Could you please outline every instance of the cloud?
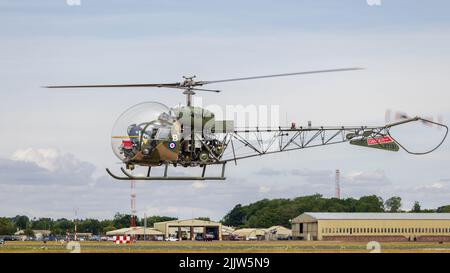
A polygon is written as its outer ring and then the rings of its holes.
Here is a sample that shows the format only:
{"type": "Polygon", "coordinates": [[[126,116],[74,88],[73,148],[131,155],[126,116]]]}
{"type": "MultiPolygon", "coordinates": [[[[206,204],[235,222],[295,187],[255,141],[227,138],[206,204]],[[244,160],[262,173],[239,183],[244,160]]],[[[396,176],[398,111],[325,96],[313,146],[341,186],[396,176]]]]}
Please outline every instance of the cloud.
{"type": "MultiPolygon", "coordinates": [[[[92,178],[93,162],[98,166],[111,165],[114,159],[109,146],[110,129],[116,115],[142,98],[141,90],[130,90],[126,97],[119,91],[108,92],[108,103],[104,103],[105,92],[56,92],[39,88],[40,84],[80,82],[140,81],[152,74],[152,80],[169,80],[193,70],[205,80],[209,79],[337,67],[360,64],[371,69],[361,72],[250,82],[220,86],[228,90],[219,97],[205,97],[207,102],[220,105],[251,104],[259,105],[280,104],[283,120],[294,120],[300,125],[311,119],[315,125],[336,125],[365,122],[382,123],[384,107],[399,108],[417,113],[443,111],[448,115],[448,78],[450,38],[443,34],[449,26],[443,20],[446,9],[427,9],[427,16],[440,24],[425,26],[412,15],[398,27],[390,28],[398,22],[383,20],[397,10],[386,7],[370,20],[356,9],[339,9],[334,18],[355,14],[361,15],[349,23],[345,20],[323,20],[320,9],[306,5],[302,16],[298,16],[298,9],[287,6],[288,15],[283,21],[269,6],[253,13],[252,21],[244,16],[233,23],[240,31],[230,31],[228,10],[214,9],[220,13],[202,13],[214,17],[213,26],[204,24],[204,18],[193,20],[178,17],[158,28],[167,7],[154,8],[138,15],[113,5],[108,15],[102,15],[103,9],[94,8],[93,12],[73,14],[73,20],[59,20],[68,14],[57,12],[63,9],[70,13],[73,9],[60,3],[21,4],[17,1],[0,1],[1,22],[8,27],[0,47],[7,65],[2,66],[2,84],[10,92],[4,93],[0,102],[0,121],[4,141],[0,144],[3,158],[14,152],[13,158],[0,159],[0,197],[3,213],[27,212],[36,215],[69,215],[75,206],[82,206],[86,214],[109,217],[116,211],[129,211],[129,183],[105,177],[92,178]],[[21,149],[25,142],[38,148],[57,144],[62,151],[72,151],[78,158],[50,149],[21,149]],[[24,7],[33,15],[15,25],[16,13],[23,12],[24,7]],[[305,22],[317,25],[319,32],[297,27],[305,22]],[[353,26],[368,23],[376,28],[375,32],[353,26]],[[361,93],[362,86],[367,94],[376,94],[369,104],[361,93]],[[377,31],[384,26],[389,26],[386,32],[377,31]],[[410,22],[420,27],[411,29],[410,22]],[[403,50],[406,42],[411,50],[403,50]],[[426,89],[428,96],[420,96],[426,89]],[[178,58],[173,58],[173,52],[177,52],[178,58]],[[110,27],[120,23],[120,28],[110,27]],[[55,26],[49,33],[49,25],[55,26]]],[[[279,155],[288,160],[250,159],[249,168],[261,168],[260,162],[270,162],[271,169],[264,169],[254,175],[242,167],[232,169],[227,166],[227,182],[199,184],[163,182],[137,183],[137,208],[153,207],[164,213],[190,217],[189,209],[209,210],[212,217],[219,216],[237,203],[247,203],[263,198],[293,197],[318,192],[331,197],[334,193],[334,168],[338,163],[343,170],[356,170],[348,176],[342,171],[342,192],[347,196],[380,193],[433,202],[437,199],[447,202],[449,190],[439,177],[448,177],[449,147],[447,142],[437,152],[425,157],[411,159],[400,153],[386,155],[380,151],[354,148],[352,152],[340,145],[301,151],[302,155],[279,155]],[[366,170],[369,160],[388,173],[366,170]],[[185,207],[189,210],[168,210],[185,207]],[[260,188],[271,188],[266,193],[260,188]]],[[[177,92],[152,93],[153,98],[171,106],[183,100],[177,92]]],[[[177,14],[191,15],[178,5],[177,14]]],[[[186,4],[189,9],[198,11],[197,7],[186,4]]],[[[131,10],[144,10],[140,4],[131,10]]],[[[254,9],[253,4],[248,4],[248,10],[254,9]]]]}
{"type": "Polygon", "coordinates": [[[118,211],[124,211],[124,204],[129,205],[129,184],[113,183],[111,179],[105,176],[94,178],[95,166],[89,162],[83,161],[68,153],[63,153],[56,149],[50,148],[38,149],[28,148],[15,151],[9,159],[0,159],[0,200],[2,200],[2,216],[24,214],[33,217],[72,217],[74,209],[78,208],[81,217],[96,217],[100,218],[111,217],[118,211]]]}
{"type": "Polygon", "coordinates": [[[269,168],[264,168],[254,173],[257,175],[268,176],[275,176],[284,175],[287,173],[283,172],[279,171],[280,170],[276,170],[269,168]]]}
{"type": "Polygon", "coordinates": [[[332,175],[332,171],[328,170],[320,170],[300,169],[278,170],[277,170],[270,168],[263,168],[258,171],[254,174],[265,176],[277,176],[284,175],[289,176],[310,177],[327,177],[332,175]]]}
{"type": "Polygon", "coordinates": [[[13,153],[11,160],[15,161],[24,162],[28,162],[33,163],[42,168],[52,172],[66,173],[86,175],[92,175],[95,170],[95,166],[89,163],[82,161],[78,159],[73,155],[68,153],[63,154],[57,149],[52,148],[42,149],[37,149],[29,148],[27,149],[20,149],[13,153]]]}
{"type": "Polygon", "coordinates": [[[28,162],[34,163],[38,166],[42,168],[46,169],[50,171],[55,171],[57,168],[56,163],[58,163],[58,159],[60,155],[57,149],[35,149],[29,148],[27,149],[22,149],[18,150],[12,155],[11,160],[15,161],[28,162]]]}
{"type": "MultiPolygon", "coordinates": [[[[0,159],[0,200],[2,200],[2,215],[9,215],[24,214],[33,217],[71,217],[75,207],[79,210],[79,217],[87,217],[110,218],[117,212],[130,213],[130,184],[126,181],[118,181],[106,176],[92,177],[95,167],[90,163],[52,148],[48,149],[27,149],[16,150],[10,159],[0,159]]],[[[183,218],[206,216],[219,220],[231,207],[240,202],[252,202],[261,198],[257,196],[259,185],[255,183],[247,183],[246,179],[236,178],[221,182],[207,181],[203,182],[197,181],[193,183],[158,181],[150,183],[136,183],[137,204],[139,216],[142,217],[143,212],[168,215],[183,218]],[[203,191],[208,186],[208,192],[203,191]]]]}
{"type": "Polygon", "coordinates": [[[426,204],[425,208],[436,208],[440,206],[446,205],[450,205],[450,181],[443,179],[439,179],[441,180],[434,181],[418,186],[413,186],[401,189],[399,192],[399,196],[401,196],[404,201],[403,203],[406,205],[402,206],[407,209],[412,206],[414,201],[418,201],[422,204],[426,204]]]}
{"type": "Polygon", "coordinates": [[[295,180],[297,184],[305,184],[312,185],[315,187],[320,186],[324,186],[328,185],[334,181],[333,171],[329,170],[323,170],[301,169],[297,169],[277,170],[270,168],[263,168],[253,173],[260,176],[271,177],[283,177],[284,180],[288,179],[291,180],[295,180]]]}
{"type": "Polygon", "coordinates": [[[332,171],[328,170],[318,170],[300,169],[294,169],[290,171],[291,176],[292,175],[298,176],[315,177],[328,177],[332,175],[332,171]]]}
{"type": "Polygon", "coordinates": [[[206,187],[205,183],[203,182],[197,181],[193,183],[192,186],[193,188],[197,189],[201,189],[206,187]]]}
{"type": "MultiPolygon", "coordinates": [[[[34,217],[71,217],[74,208],[78,208],[80,217],[111,218],[115,212],[130,213],[130,184],[126,181],[118,181],[106,176],[93,177],[94,166],[90,163],[54,149],[22,149],[13,153],[12,159],[0,159],[0,200],[2,200],[2,214],[9,215],[24,214],[34,217]]],[[[230,177],[225,181],[197,181],[193,183],[158,181],[136,183],[138,217],[142,217],[144,212],[148,215],[165,215],[182,218],[206,216],[219,220],[238,203],[247,204],[266,198],[290,198],[319,193],[327,197],[334,196],[334,171],[324,169],[299,169],[277,170],[266,168],[258,172],[258,176],[230,177]]],[[[450,188],[450,181],[446,179],[435,180],[421,186],[400,187],[391,183],[384,170],[356,170],[348,172],[341,172],[342,197],[356,197],[375,193],[385,198],[396,195],[402,196],[406,208],[411,201],[418,200],[423,204],[432,204],[436,207],[448,203],[450,188]]]]}
{"type": "Polygon", "coordinates": [[[372,171],[352,171],[342,177],[344,182],[352,186],[374,186],[387,185],[391,184],[390,180],[387,177],[384,171],[382,170],[376,170],[372,171]]]}
{"type": "Polygon", "coordinates": [[[268,193],[270,191],[270,187],[264,186],[260,186],[258,190],[258,192],[263,193],[268,193]]]}
{"type": "Polygon", "coordinates": [[[14,152],[10,159],[1,159],[0,162],[0,184],[32,184],[37,186],[50,184],[65,185],[79,185],[96,183],[92,177],[96,169],[93,164],[79,160],[73,154],[62,154],[59,150],[51,148],[41,149],[28,148],[26,149],[20,149],[14,152]]]}

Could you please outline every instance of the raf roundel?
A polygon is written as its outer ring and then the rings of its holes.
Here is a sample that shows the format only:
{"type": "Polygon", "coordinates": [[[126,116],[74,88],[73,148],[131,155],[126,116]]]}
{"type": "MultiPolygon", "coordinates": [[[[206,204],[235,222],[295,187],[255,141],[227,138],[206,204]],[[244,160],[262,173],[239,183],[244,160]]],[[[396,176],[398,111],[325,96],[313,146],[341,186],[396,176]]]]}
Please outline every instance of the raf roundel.
{"type": "Polygon", "coordinates": [[[176,148],[176,143],[174,142],[170,142],[168,145],[169,148],[173,150],[174,149],[176,148]]]}

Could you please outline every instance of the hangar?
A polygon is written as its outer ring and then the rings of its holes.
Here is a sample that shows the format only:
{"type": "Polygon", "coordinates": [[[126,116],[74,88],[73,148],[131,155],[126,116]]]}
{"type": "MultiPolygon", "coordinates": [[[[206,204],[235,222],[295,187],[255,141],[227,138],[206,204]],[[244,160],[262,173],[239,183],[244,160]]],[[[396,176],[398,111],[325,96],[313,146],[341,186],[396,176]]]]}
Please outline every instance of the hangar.
{"type": "MultiPolygon", "coordinates": [[[[218,240],[222,240],[222,233],[224,229],[221,223],[217,222],[194,219],[190,219],[186,220],[177,220],[154,223],[153,228],[149,227],[145,228],[141,226],[124,228],[111,231],[106,233],[107,236],[120,235],[133,235],[138,241],[145,238],[151,240],[160,240],[171,237],[180,239],[181,240],[197,240],[201,239],[218,240]]],[[[228,226],[225,229],[227,233],[232,231],[228,226]]]]}
{"type": "Polygon", "coordinates": [[[265,229],[265,239],[268,240],[286,240],[291,239],[292,235],[292,231],[289,229],[282,226],[272,226],[272,227],[265,229]]]}
{"type": "Polygon", "coordinates": [[[154,223],[154,229],[160,231],[164,234],[165,238],[171,237],[175,237],[179,239],[190,240],[194,240],[200,236],[204,239],[222,240],[222,224],[218,222],[209,221],[194,219],[190,219],[186,220],[176,220],[161,222],[154,223]]]}
{"type": "Polygon", "coordinates": [[[306,212],[291,220],[292,226],[292,234],[294,238],[306,240],[330,240],[353,241],[369,241],[373,240],[380,241],[443,241],[450,242],[450,213],[328,213],[306,212]]]}
{"type": "Polygon", "coordinates": [[[232,233],[236,230],[232,227],[229,227],[229,226],[222,225],[222,240],[230,240],[232,237],[232,233]]]}
{"type": "Polygon", "coordinates": [[[237,240],[263,240],[265,235],[265,229],[257,228],[241,228],[243,229],[238,229],[233,232],[232,234],[234,239],[237,240]]]}
{"type": "Polygon", "coordinates": [[[291,239],[292,234],[291,230],[286,228],[282,226],[274,226],[267,228],[244,228],[235,230],[232,234],[232,238],[235,240],[286,240],[291,239]]]}

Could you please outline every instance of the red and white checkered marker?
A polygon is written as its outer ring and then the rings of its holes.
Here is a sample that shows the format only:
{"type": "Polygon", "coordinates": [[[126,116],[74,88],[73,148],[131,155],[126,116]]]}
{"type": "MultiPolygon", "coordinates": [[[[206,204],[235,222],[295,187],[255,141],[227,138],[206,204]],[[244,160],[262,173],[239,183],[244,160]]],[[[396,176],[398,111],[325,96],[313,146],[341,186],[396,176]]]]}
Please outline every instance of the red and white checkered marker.
{"type": "Polygon", "coordinates": [[[114,240],[115,244],[125,244],[130,243],[130,236],[114,236],[114,240]]]}

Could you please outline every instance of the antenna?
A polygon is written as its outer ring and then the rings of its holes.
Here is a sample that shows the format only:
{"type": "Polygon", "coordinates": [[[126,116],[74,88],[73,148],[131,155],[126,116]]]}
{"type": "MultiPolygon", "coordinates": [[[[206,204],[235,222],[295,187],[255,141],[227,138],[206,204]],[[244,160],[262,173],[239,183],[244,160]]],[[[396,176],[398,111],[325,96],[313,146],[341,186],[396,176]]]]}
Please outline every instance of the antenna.
{"type": "Polygon", "coordinates": [[[75,220],[74,227],[74,241],[77,241],[77,225],[78,219],[77,221],[78,208],[75,208],[75,217],[74,222],[75,220]]]}
{"type": "Polygon", "coordinates": [[[338,169],[336,169],[335,180],[335,198],[340,199],[340,170],[338,169]]]}
{"type": "Polygon", "coordinates": [[[131,228],[135,228],[136,226],[136,200],[135,185],[135,181],[133,180],[130,181],[130,185],[131,209],[131,213],[130,226],[131,228]]]}

